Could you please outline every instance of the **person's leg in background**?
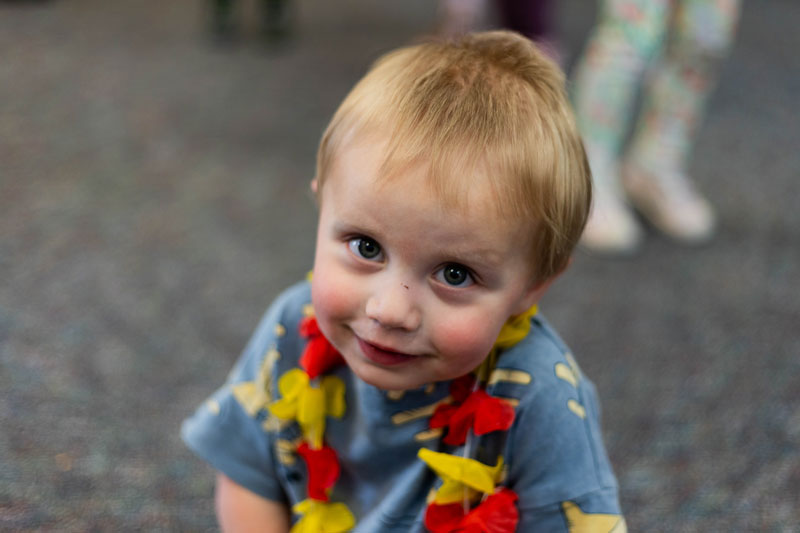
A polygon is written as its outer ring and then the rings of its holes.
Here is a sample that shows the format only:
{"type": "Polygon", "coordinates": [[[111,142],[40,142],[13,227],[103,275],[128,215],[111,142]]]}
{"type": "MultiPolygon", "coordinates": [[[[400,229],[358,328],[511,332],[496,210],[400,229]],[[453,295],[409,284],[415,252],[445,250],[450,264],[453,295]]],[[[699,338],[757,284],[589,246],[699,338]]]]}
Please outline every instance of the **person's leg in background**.
{"type": "MultiPolygon", "coordinates": [[[[241,20],[247,13],[238,0],[208,0],[211,35],[222,43],[229,43],[237,40],[240,36],[241,31],[244,27],[241,20]]],[[[290,36],[292,12],[291,0],[260,0],[261,20],[261,33],[267,44],[275,44],[290,36]]]]}
{"type": "Polygon", "coordinates": [[[636,95],[645,69],[660,48],[668,26],[671,0],[603,0],[600,5],[597,24],[575,69],[573,97],[576,115],[586,148],[595,184],[594,204],[582,242],[588,248],[607,253],[625,253],[635,249],[641,238],[641,229],[627,206],[621,186],[618,163],[625,138],[632,120],[636,95]]]}
{"type": "Polygon", "coordinates": [[[209,4],[211,32],[214,37],[221,41],[231,40],[236,32],[235,14],[235,9],[234,0],[210,0],[209,4]]]}
{"type": "Polygon", "coordinates": [[[673,15],[664,53],[645,85],[642,111],[623,170],[624,186],[633,204],[660,230],[673,238],[690,243],[706,241],[712,234],[715,224],[714,212],[710,205],[695,189],[687,174],[688,163],[697,128],[704,114],[706,99],[716,80],[719,63],[726,57],[731,46],[740,8],[740,0],[679,0],[673,15]]]}
{"type": "Polygon", "coordinates": [[[552,58],[558,63],[562,63],[563,55],[555,24],[555,5],[553,0],[497,0],[500,21],[503,27],[520,33],[535,42],[552,58]]]}
{"type": "Polygon", "coordinates": [[[278,42],[284,40],[289,36],[291,27],[291,9],[290,0],[261,0],[262,6],[262,34],[267,42],[278,42]]]}

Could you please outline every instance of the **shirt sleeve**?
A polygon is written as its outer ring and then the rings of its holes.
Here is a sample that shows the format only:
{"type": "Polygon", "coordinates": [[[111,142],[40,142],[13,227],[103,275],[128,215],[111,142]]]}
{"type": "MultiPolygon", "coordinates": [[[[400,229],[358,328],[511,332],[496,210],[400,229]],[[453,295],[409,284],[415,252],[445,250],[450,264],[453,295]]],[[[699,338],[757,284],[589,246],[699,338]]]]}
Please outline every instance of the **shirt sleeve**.
{"type": "Polygon", "coordinates": [[[509,468],[505,484],[517,493],[520,521],[516,531],[569,532],[624,532],[626,528],[619,504],[617,483],[602,441],[599,408],[593,384],[582,375],[577,365],[565,348],[556,344],[537,341],[534,351],[527,354],[538,363],[518,365],[516,383],[500,384],[495,393],[499,396],[519,398],[514,425],[509,432],[506,450],[509,468]]]}
{"type": "Polygon", "coordinates": [[[282,343],[285,339],[287,307],[297,300],[299,289],[290,290],[275,301],[263,317],[224,385],[199,407],[194,414],[182,423],[181,437],[189,448],[213,467],[240,485],[267,499],[283,502],[288,500],[277,475],[273,441],[276,435],[267,429],[267,406],[273,399],[275,365],[283,348],[282,343]]]}

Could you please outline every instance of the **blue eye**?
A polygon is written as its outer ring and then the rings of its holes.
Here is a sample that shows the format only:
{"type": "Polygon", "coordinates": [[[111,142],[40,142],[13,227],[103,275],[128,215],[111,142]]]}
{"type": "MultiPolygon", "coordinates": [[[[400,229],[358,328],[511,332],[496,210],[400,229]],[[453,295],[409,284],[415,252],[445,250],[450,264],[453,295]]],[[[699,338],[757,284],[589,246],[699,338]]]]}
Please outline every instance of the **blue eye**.
{"type": "Polygon", "coordinates": [[[380,260],[382,253],[380,245],[372,239],[365,237],[357,237],[349,240],[348,242],[348,246],[352,253],[362,258],[369,260],[380,260]]]}
{"type": "Polygon", "coordinates": [[[462,288],[463,287],[468,287],[474,283],[473,277],[468,268],[462,265],[455,263],[447,264],[436,273],[437,280],[449,286],[462,288]]]}

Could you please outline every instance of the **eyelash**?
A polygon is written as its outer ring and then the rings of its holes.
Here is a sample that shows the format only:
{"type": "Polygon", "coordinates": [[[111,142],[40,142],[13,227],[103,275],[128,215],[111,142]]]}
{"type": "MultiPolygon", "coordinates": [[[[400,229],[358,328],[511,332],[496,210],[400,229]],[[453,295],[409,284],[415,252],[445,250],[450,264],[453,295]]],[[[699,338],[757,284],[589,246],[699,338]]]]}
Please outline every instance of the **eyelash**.
{"type": "MultiPolygon", "coordinates": [[[[473,272],[467,267],[458,263],[446,263],[434,273],[434,277],[438,283],[450,288],[464,288],[469,287],[476,283],[476,278],[473,272]],[[457,284],[452,283],[447,280],[448,269],[457,270],[463,272],[464,280],[457,284]]],[[[378,262],[383,260],[383,252],[379,243],[373,239],[363,236],[349,237],[347,241],[348,248],[352,254],[360,259],[371,262],[378,262]],[[374,255],[368,257],[368,251],[365,255],[364,245],[369,246],[374,246],[377,250],[374,255]]]]}

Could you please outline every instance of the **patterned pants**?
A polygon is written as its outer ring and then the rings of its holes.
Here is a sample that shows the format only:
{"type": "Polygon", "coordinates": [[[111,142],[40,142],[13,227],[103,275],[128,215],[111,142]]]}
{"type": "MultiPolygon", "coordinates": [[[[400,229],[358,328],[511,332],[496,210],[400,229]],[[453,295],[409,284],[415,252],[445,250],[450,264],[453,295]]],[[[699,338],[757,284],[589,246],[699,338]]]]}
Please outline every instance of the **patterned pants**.
{"type": "Polygon", "coordinates": [[[574,101],[580,129],[589,149],[603,151],[613,158],[619,157],[630,124],[636,92],[643,80],[643,105],[628,154],[654,168],[685,169],[696,126],[703,113],[706,97],[716,77],[716,68],[729,50],[739,13],[740,0],[602,0],[599,20],[575,72],[574,101]]]}

